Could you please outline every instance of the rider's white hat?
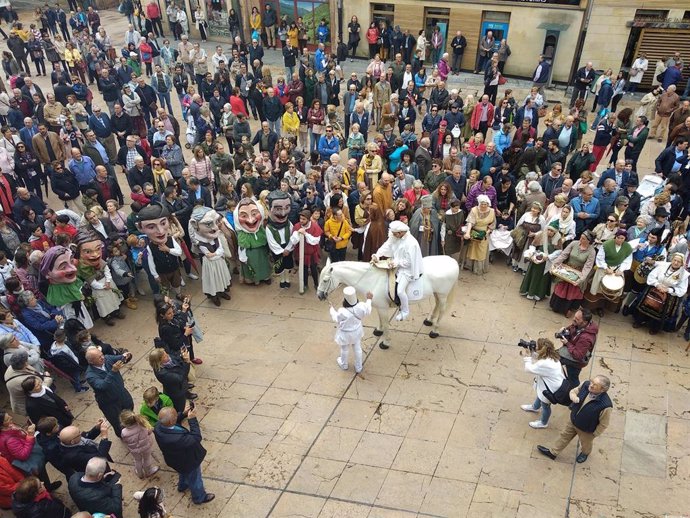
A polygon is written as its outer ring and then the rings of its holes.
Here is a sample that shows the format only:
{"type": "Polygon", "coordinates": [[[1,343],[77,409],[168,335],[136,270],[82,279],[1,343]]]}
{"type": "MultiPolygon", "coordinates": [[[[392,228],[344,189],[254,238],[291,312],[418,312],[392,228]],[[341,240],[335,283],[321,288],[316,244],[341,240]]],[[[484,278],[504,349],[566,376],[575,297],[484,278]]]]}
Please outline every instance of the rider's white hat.
{"type": "Polygon", "coordinates": [[[409,227],[407,225],[400,221],[394,221],[390,224],[389,228],[391,232],[405,232],[409,231],[409,227]]]}

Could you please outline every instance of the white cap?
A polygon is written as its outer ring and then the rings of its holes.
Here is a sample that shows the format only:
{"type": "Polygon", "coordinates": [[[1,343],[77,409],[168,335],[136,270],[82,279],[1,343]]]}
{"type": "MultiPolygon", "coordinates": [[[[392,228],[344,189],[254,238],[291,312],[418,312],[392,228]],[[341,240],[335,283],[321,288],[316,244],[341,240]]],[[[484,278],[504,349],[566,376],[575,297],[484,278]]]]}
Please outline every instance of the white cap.
{"type": "Polygon", "coordinates": [[[389,225],[390,232],[405,232],[409,231],[409,227],[405,224],[400,221],[394,221],[389,225]]]}
{"type": "Polygon", "coordinates": [[[344,288],[343,292],[344,298],[347,303],[352,306],[357,305],[358,301],[355,288],[350,286],[348,286],[344,288]]]}

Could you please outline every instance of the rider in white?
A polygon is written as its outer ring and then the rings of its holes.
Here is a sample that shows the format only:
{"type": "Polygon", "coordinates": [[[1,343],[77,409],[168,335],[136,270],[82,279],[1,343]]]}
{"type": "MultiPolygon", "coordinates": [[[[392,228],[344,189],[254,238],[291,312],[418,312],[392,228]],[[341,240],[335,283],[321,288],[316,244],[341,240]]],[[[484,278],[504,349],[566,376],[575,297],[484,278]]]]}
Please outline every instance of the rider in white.
{"type": "Polygon", "coordinates": [[[417,241],[409,232],[409,227],[400,221],[393,221],[389,227],[389,236],[387,240],[372,257],[371,261],[375,263],[382,257],[392,258],[393,266],[397,268],[396,276],[397,284],[397,294],[400,300],[400,311],[395,319],[400,321],[406,319],[409,314],[409,302],[406,290],[410,282],[419,279],[423,273],[423,261],[420,247],[417,241]]]}

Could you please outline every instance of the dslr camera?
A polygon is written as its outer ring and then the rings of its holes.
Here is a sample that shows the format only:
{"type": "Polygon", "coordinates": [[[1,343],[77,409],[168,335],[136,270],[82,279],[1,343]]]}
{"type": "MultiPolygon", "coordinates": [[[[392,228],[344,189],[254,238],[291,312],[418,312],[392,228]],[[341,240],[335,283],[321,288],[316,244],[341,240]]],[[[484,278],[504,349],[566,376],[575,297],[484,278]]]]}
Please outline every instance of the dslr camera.
{"type": "Polygon", "coordinates": [[[517,345],[520,347],[530,351],[531,352],[535,352],[536,350],[537,344],[535,340],[528,340],[520,339],[517,345]]]}
{"type": "Polygon", "coordinates": [[[555,333],[554,335],[556,339],[568,339],[570,335],[570,331],[566,328],[562,330],[555,333]]]}

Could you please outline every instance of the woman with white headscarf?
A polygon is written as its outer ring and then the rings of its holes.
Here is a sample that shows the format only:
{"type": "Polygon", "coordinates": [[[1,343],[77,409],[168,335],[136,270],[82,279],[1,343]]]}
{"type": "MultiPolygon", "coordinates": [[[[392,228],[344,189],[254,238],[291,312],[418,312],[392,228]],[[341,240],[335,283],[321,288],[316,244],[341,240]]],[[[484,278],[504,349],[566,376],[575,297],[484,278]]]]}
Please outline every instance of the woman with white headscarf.
{"type": "Polygon", "coordinates": [[[662,329],[670,331],[675,331],[676,315],[679,302],[687,292],[689,275],[684,266],[685,259],[683,254],[677,252],[671,256],[670,262],[659,262],[649,275],[647,279],[647,286],[641,293],[637,301],[637,306],[633,312],[634,323],[633,327],[638,328],[646,324],[649,328],[649,333],[653,335],[658,333],[662,329]]]}
{"type": "Polygon", "coordinates": [[[464,236],[465,241],[469,242],[466,254],[466,260],[472,261],[471,266],[473,273],[478,274],[483,274],[488,270],[489,236],[495,227],[496,222],[495,213],[491,206],[491,202],[488,196],[482,194],[477,197],[478,205],[472,208],[469,213],[467,219],[467,223],[464,236]]]}

